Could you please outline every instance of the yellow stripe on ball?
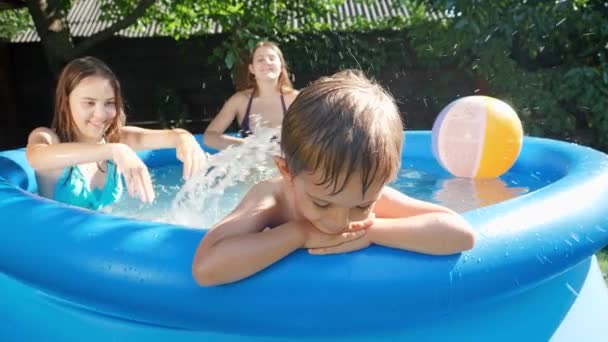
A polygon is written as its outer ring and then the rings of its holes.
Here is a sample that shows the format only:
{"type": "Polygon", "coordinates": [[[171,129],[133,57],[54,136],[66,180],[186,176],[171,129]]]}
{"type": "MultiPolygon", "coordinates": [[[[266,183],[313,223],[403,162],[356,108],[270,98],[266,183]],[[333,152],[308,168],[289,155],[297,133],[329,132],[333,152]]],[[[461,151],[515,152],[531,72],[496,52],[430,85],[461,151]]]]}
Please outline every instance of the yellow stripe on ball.
{"type": "Polygon", "coordinates": [[[485,97],[487,118],[483,151],[476,177],[479,178],[489,178],[498,177],[509,169],[515,162],[520,152],[523,134],[523,129],[520,121],[515,111],[507,104],[494,98],[489,97],[485,97]]]}

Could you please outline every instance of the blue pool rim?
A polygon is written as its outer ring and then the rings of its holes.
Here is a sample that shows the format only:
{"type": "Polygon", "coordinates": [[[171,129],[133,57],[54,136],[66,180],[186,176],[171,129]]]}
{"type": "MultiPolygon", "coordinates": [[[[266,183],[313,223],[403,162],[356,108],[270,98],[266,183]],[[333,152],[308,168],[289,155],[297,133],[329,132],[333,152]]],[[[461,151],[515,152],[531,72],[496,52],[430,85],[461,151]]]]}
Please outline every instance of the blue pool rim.
{"type": "MultiPolygon", "coordinates": [[[[587,147],[554,140],[526,137],[518,160],[512,168],[514,172],[535,172],[554,182],[536,191],[498,204],[464,213],[465,218],[477,231],[477,244],[473,250],[452,256],[435,257],[374,246],[355,253],[318,257],[299,251],[245,281],[217,287],[198,287],[191,276],[192,255],[205,232],[173,225],[122,218],[63,205],[34,195],[36,181],[22,149],[0,152],[0,216],[4,222],[0,235],[0,272],[44,293],[47,299],[72,308],[134,323],[180,330],[206,331],[258,336],[334,336],[369,334],[413,327],[422,322],[445,317],[454,312],[499,300],[525,291],[556,277],[587,259],[608,243],[608,157],[587,147]]],[[[406,132],[403,164],[416,157],[433,163],[430,132],[406,132]]],[[[142,159],[151,167],[178,163],[172,150],[141,152],[142,159]]]]}

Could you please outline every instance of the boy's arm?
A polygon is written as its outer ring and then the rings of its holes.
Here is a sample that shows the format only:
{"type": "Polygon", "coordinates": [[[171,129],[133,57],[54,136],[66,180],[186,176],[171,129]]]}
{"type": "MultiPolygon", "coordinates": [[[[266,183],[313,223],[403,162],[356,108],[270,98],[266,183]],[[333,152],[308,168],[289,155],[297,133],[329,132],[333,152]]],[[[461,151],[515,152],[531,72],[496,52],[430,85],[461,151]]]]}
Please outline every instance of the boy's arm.
{"type": "Polygon", "coordinates": [[[379,199],[374,208],[374,212],[377,218],[399,218],[419,215],[429,213],[441,213],[439,212],[454,214],[456,213],[446,207],[429,202],[416,199],[408,196],[391,187],[385,186],[379,199]]]}
{"type": "Polygon", "coordinates": [[[222,220],[205,235],[198,247],[193,261],[192,272],[195,279],[200,285],[216,285],[236,281],[249,276],[263,269],[301,247],[304,242],[304,237],[296,222],[288,222],[269,230],[263,231],[278,215],[277,200],[272,191],[266,188],[273,187],[264,182],[253,187],[233,212],[222,220]]]}
{"type": "Polygon", "coordinates": [[[395,248],[436,255],[447,255],[461,252],[473,248],[475,241],[474,233],[466,221],[456,214],[438,212],[403,218],[383,219],[375,219],[373,226],[369,230],[367,236],[372,243],[395,248]]]}
{"type": "Polygon", "coordinates": [[[473,248],[475,241],[475,235],[468,223],[459,215],[449,209],[439,205],[411,198],[392,188],[386,187],[374,208],[375,218],[371,227],[362,239],[344,243],[333,247],[311,249],[312,254],[326,254],[343,253],[365,248],[371,243],[428,254],[441,255],[449,255],[473,248]]]}
{"type": "Polygon", "coordinates": [[[321,232],[306,221],[290,221],[283,219],[276,219],[282,217],[282,210],[272,190],[272,184],[264,182],[255,186],[245,197],[236,209],[206,234],[199,246],[194,257],[192,268],[192,272],[195,279],[200,285],[216,285],[235,281],[245,278],[258,272],[302,247],[315,248],[338,245],[361,239],[366,233],[366,229],[372,223],[366,221],[349,229],[342,233],[329,235],[321,232]],[[283,222],[272,229],[264,230],[264,228],[283,222]]]}
{"type": "Polygon", "coordinates": [[[435,204],[411,198],[390,187],[385,187],[382,194],[375,207],[376,220],[367,235],[371,243],[429,254],[444,255],[456,253],[473,248],[475,241],[475,235],[471,227],[460,215],[445,207],[435,204]]]}

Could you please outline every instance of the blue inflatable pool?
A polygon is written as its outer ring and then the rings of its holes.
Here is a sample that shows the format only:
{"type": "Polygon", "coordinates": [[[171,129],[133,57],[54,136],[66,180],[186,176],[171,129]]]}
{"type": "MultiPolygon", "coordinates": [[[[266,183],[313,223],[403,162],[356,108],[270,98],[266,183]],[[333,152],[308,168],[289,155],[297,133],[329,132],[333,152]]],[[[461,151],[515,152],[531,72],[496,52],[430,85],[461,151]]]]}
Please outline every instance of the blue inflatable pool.
{"type": "MultiPolygon", "coordinates": [[[[34,195],[36,185],[32,169],[28,166],[23,149],[0,152],[0,294],[0,341],[308,341],[488,341],[514,340],[529,341],[605,341],[608,335],[608,293],[593,254],[608,243],[608,156],[589,148],[553,140],[526,138],[514,171],[539,176],[549,185],[514,199],[463,213],[478,233],[477,246],[467,253],[444,257],[434,257],[373,246],[357,253],[319,257],[299,251],[255,276],[235,284],[206,288],[198,287],[191,276],[191,262],[196,246],[206,231],[153,222],[133,220],[66,206],[34,195]]],[[[438,167],[432,156],[430,132],[407,132],[404,164],[414,160],[420,165],[438,167]]],[[[142,157],[151,168],[176,163],[173,151],[161,150],[142,153],[142,157]]]]}

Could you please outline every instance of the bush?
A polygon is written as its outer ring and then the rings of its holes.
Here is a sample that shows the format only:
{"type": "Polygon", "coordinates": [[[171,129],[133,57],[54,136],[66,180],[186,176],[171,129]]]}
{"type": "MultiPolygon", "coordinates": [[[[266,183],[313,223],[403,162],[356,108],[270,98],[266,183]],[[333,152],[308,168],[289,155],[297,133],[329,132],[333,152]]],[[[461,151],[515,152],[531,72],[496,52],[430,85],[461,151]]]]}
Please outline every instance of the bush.
{"type": "Polygon", "coordinates": [[[490,86],[493,96],[499,97],[511,103],[522,117],[526,130],[529,134],[555,137],[572,140],[606,150],[608,146],[608,27],[608,9],[603,1],[595,0],[553,1],[518,1],[514,0],[492,1],[450,0],[434,0],[430,1],[410,1],[414,5],[423,8],[423,13],[436,13],[436,20],[421,21],[408,29],[408,36],[421,61],[433,65],[453,63],[486,80],[490,86]]]}

